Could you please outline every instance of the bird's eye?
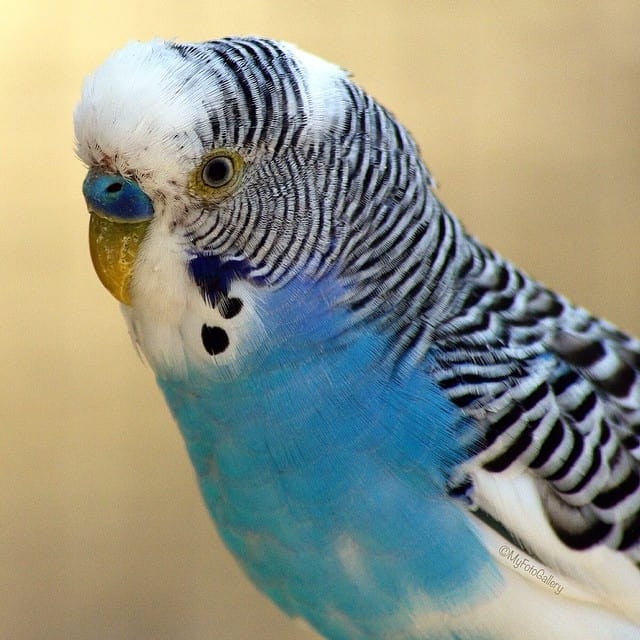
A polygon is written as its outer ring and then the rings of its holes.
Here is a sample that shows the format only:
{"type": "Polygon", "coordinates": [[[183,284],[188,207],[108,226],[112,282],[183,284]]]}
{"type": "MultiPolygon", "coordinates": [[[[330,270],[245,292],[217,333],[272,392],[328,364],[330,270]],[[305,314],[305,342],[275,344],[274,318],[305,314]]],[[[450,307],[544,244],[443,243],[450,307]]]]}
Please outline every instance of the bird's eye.
{"type": "Polygon", "coordinates": [[[245,163],[239,153],[232,149],[220,147],[213,149],[203,157],[198,167],[194,168],[189,177],[188,188],[191,193],[205,201],[212,202],[220,202],[234,192],[240,181],[245,163]]]}
{"type": "Polygon", "coordinates": [[[225,186],[233,179],[235,170],[233,160],[229,157],[222,155],[211,158],[205,165],[202,170],[202,181],[208,186],[214,188],[219,188],[225,186]]]}

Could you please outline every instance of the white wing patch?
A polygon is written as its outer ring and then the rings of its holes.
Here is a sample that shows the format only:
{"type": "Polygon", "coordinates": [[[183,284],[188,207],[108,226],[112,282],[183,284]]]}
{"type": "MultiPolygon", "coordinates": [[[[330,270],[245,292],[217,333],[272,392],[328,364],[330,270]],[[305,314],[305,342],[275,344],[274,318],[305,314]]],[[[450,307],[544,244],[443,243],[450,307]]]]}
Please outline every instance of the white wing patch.
{"type": "Polygon", "coordinates": [[[540,484],[529,471],[513,468],[502,473],[494,473],[479,469],[470,470],[475,492],[475,504],[501,522],[532,556],[516,547],[484,523],[476,520],[475,525],[487,549],[495,559],[507,584],[502,600],[509,601],[504,603],[503,610],[519,608],[521,615],[536,618],[535,602],[540,602],[540,619],[535,622],[540,625],[556,610],[567,609],[557,621],[558,630],[539,628],[539,635],[526,637],[563,638],[601,638],[600,628],[615,630],[617,618],[621,635],[612,634],[616,638],[638,638],[640,621],[640,576],[634,563],[627,557],[605,546],[597,546],[587,550],[577,551],[569,548],[560,541],[552,529],[544,512],[540,484]],[[591,621],[586,627],[578,618],[591,621]],[[598,626],[590,629],[589,624],[598,626]],[[526,598],[521,601],[519,594],[526,598]]]}

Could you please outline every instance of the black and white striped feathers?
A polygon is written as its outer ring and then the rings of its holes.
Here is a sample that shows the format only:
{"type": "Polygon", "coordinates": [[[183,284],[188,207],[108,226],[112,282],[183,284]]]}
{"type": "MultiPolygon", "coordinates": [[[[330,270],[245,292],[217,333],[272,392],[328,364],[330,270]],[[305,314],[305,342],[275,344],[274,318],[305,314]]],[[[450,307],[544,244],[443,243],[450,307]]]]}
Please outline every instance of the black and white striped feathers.
{"type": "Polygon", "coordinates": [[[478,248],[461,272],[470,285],[463,288],[458,312],[435,333],[433,349],[437,363],[434,374],[451,399],[481,426],[481,438],[477,441],[474,462],[491,472],[503,472],[512,465],[528,468],[539,480],[545,508],[555,532],[569,547],[582,550],[601,543],[629,554],[636,561],[640,560],[640,403],[639,369],[640,343],[569,303],[526,277],[487,250],[478,248]]]}

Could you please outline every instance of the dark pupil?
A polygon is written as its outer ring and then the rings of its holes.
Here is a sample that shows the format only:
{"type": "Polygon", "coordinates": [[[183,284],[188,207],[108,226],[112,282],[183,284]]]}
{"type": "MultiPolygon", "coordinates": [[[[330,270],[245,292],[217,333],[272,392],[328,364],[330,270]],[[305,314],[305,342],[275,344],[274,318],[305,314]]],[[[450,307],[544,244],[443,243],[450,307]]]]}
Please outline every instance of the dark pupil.
{"type": "Polygon", "coordinates": [[[203,172],[203,179],[206,184],[213,187],[217,187],[222,186],[230,180],[233,169],[232,163],[228,158],[220,157],[210,160],[206,165],[203,172]]]}

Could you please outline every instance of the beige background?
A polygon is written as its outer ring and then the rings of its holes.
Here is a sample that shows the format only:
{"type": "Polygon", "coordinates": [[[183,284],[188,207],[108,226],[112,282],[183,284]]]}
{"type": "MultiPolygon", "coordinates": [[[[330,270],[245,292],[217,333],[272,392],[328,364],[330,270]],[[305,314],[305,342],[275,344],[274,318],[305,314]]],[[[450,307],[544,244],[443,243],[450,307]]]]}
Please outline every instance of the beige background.
{"type": "Polygon", "coordinates": [[[0,24],[0,212],[1,378],[0,383],[0,639],[183,640],[269,638],[307,640],[313,635],[285,618],[251,587],[222,548],[201,503],[180,437],[146,368],[132,351],[116,303],[100,286],[90,267],[86,237],[87,218],[80,192],[83,169],[73,156],[72,112],[83,76],[126,40],[160,36],[196,40],[246,32],[286,39],[345,66],[413,131],[440,186],[441,196],[475,234],[552,286],[631,331],[640,332],[639,198],[640,179],[640,2],[448,2],[245,2],[205,2],[113,0],[106,2],[3,2],[0,24]]]}

